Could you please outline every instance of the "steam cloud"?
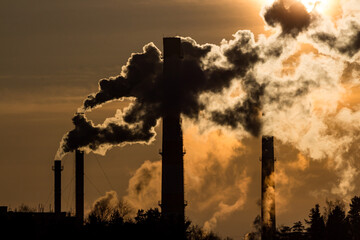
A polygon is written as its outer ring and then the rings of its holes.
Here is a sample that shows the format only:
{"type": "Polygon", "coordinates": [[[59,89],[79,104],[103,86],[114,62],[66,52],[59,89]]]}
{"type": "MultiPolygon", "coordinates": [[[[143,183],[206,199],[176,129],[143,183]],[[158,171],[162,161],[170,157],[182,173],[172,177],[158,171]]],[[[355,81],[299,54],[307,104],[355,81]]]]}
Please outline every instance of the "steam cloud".
{"type": "MultiPolygon", "coordinates": [[[[207,127],[216,125],[223,130],[237,132],[236,136],[239,140],[247,136],[272,135],[284,144],[289,144],[298,150],[300,155],[298,163],[286,166],[290,168],[298,166],[302,171],[308,167],[307,159],[318,161],[324,160],[328,161],[328,168],[336,172],[339,182],[331,188],[331,193],[347,198],[354,189],[354,182],[359,173],[355,170],[360,165],[349,152],[358,153],[357,147],[360,142],[359,106],[351,103],[351,95],[345,98],[351,91],[360,89],[360,64],[359,60],[360,40],[360,3],[356,0],[341,0],[342,14],[336,21],[315,10],[310,12],[298,1],[278,0],[263,8],[262,15],[267,27],[273,30],[274,34],[268,37],[260,35],[256,41],[251,31],[241,30],[234,34],[232,40],[223,40],[219,45],[209,44],[201,45],[189,37],[181,38],[183,53],[181,76],[182,85],[174,92],[166,87],[162,74],[161,51],[152,43],[146,45],[141,53],[133,54],[118,76],[100,80],[98,92],[89,95],[73,118],[75,129],[66,134],[63,138],[57,155],[59,159],[69,152],[79,148],[89,151],[105,152],[112,147],[135,143],[151,143],[155,138],[155,127],[166,110],[165,95],[179,98],[176,102],[184,118],[199,124],[199,129],[205,121],[207,127]],[[95,125],[86,118],[86,113],[111,101],[121,101],[126,99],[133,101],[128,107],[118,111],[115,117],[107,119],[103,124],[95,125]]],[[[159,163],[145,162],[129,186],[129,199],[143,199],[147,190],[160,187],[154,185],[159,177],[159,163]],[[140,178],[150,172],[149,178],[140,178]]],[[[219,205],[218,211],[220,215],[239,209],[242,204],[242,199],[231,208],[227,205],[219,205]]],[[[215,212],[208,225],[213,228],[219,216],[215,212]]],[[[207,177],[206,170],[193,173],[198,177],[207,177]]],[[[194,179],[189,186],[200,186],[194,179]]],[[[195,187],[190,191],[199,192],[202,187],[195,187]]]]}
{"type": "MultiPolygon", "coordinates": [[[[234,132],[226,133],[223,131],[214,129],[200,135],[198,127],[188,120],[185,120],[184,142],[188,147],[184,162],[186,171],[184,173],[186,189],[186,196],[187,200],[190,204],[187,208],[187,214],[192,214],[197,215],[198,212],[209,212],[214,211],[210,219],[204,219],[204,229],[210,230],[216,227],[218,221],[226,218],[236,211],[242,209],[247,199],[247,192],[251,179],[247,173],[245,163],[237,160],[243,153],[243,145],[233,136],[234,132]]],[[[129,181],[128,192],[124,199],[135,209],[145,209],[157,207],[158,201],[161,197],[161,161],[157,161],[151,162],[146,160],[138,169],[129,181]]]]}

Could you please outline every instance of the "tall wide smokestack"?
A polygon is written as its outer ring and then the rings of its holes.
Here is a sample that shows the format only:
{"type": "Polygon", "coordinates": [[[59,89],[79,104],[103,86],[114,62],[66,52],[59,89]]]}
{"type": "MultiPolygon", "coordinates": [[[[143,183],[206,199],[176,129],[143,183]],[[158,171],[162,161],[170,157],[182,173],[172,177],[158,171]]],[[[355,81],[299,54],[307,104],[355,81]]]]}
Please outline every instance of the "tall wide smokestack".
{"type": "Polygon", "coordinates": [[[82,223],[83,223],[84,217],[84,152],[79,150],[76,150],[75,155],[75,198],[76,204],[75,202],[76,214],[76,218],[82,223]]]}
{"type": "Polygon", "coordinates": [[[164,88],[172,90],[164,93],[165,112],[163,118],[163,129],[162,152],[162,199],[161,203],[162,215],[169,222],[182,226],[185,220],[184,188],[183,157],[183,140],[179,104],[177,102],[179,98],[170,93],[177,93],[180,85],[181,49],[181,42],[180,38],[163,38],[164,49],[163,53],[164,61],[163,66],[164,84],[168,85],[164,88]]]}
{"type": "Polygon", "coordinates": [[[261,224],[262,228],[261,239],[264,240],[274,240],[276,231],[275,206],[275,181],[274,164],[275,160],[274,155],[274,140],[273,136],[263,136],[262,139],[262,179],[261,208],[261,224]]]}
{"type": "Polygon", "coordinates": [[[61,172],[63,169],[63,167],[61,165],[61,160],[56,160],[55,159],[53,168],[54,174],[54,199],[55,213],[57,214],[61,213],[61,172]]]}

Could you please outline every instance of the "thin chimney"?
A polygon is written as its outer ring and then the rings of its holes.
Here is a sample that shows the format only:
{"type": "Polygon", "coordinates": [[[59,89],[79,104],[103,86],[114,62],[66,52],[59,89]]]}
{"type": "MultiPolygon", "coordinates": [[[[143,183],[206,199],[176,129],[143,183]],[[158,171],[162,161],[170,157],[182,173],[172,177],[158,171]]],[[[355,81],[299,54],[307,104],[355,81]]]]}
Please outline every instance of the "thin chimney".
{"type": "Polygon", "coordinates": [[[183,139],[181,125],[180,110],[177,103],[179,97],[175,96],[181,92],[177,90],[181,84],[180,79],[181,55],[181,38],[164,38],[163,41],[164,50],[163,54],[164,60],[163,66],[164,82],[168,91],[164,93],[165,112],[163,118],[162,155],[162,190],[161,203],[162,215],[170,223],[178,224],[178,226],[183,226],[185,219],[184,183],[184,176],[183,157],[184,153],[183,148],[183,139]]]}
{"type": "Polygon", "coordinates": [[[76,216],[78,220],[82,223],[83,223],[84,219],[84,152],[79,150],[76,150],[75,155],[75,199],[76,203],[75,204],[76,212],[76,216]]]}
{"type": "Polygon", "coordinates": [[[61,160],[56,160],[55,159],[53,168],[54,174],[54,199],[55,213],[57,214],[61,213],[61,172],[63,169],[63,167],[61,165],[61,160]]]}
{"type": "Polygon", "coordinates": [[[262,177],[261,182],[262,186],[261,199],[261,224],[262,228],[261,239],[264,240],[274,240],[276,231],[275,206],[275,179],[274,164],[275,160],[274,153],[274,140],[273,136],[262,136],[262,177]]]}

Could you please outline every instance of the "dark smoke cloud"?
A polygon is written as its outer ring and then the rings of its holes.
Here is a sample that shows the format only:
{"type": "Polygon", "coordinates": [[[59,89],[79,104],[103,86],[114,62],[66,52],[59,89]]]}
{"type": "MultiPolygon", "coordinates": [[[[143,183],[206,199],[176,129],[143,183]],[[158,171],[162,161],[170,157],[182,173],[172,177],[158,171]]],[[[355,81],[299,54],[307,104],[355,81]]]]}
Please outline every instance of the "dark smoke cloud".
{"type": "Polygon", "coordinates": [[[97,150],[101,145],[106,144],[116,145],[129,143],[132,142],[148,142],[151,138],[155,136],[155,132],[150,129],[148,125],[141,124],[132,126],[124,124],[120,124],[115,121],[109,122],[104,126],[101,125],[95,126],[92,121],[86,119],[85,114],[76,114],[72,119],[75,129],[69,132],[63,139],[64,143],[62,146],[62,150],[65,152],[73,151],[75,149],[86,146],[93,150],[97,150]]]}
{"type": "Polygon", "coordinates": [[[84,103],[83,109],[79,112],[86,112],[107,102],[126,98],[130,98],[134,100],[133,104],[123,111],[119,119],[114,120],[100,126],[94,126],[92,122],[87,120],[83,114],[78,114],[72,119],[76,128],[64,136],[60,152],[68,152],[80,147],[89,147],[92,151],[107,144],[114,145],[124,144],[132,142],[144,142],[149,143],[155,134],[154,128],[161,117],[171,108],[178,109],[180,113],[191,119],[197,119],[200,111],[205,110],[205,104],[199,100],[199,96],[204,93],[221,93],[224,89],[229,87],[234,79],[243,79],[243,87],[247,98],[234,109],[228,109],[222,113],[213,113],[213,119],[216,123],[234,126],[235,124],[225,120],[231,118],[237,122],[236,126],[243,126],[247,130],[254,135],[258,135],[261,123],[259,119],[260,101],[259,96],[261,92],[258,85],[244,77],[257,63],[264,61],[260,57],[261,49],[255,43],[253,34],[249,31],[240,31],[234,35],[235,39],[221,45],[221,47],[209,44],[200,45],[190,38],[182,38],[182,46],[183,56],[180,73],[180,84],[175,87],[165,83],[163,78],[161,52],[151,43],[145,46],[143,53],[133,54],[119,76],[100,80],[98,92],[88,96],[84,103]],[[218,64],[223,60],[225,64],[218,64]],[[165,104],[169,101],[173,104],[165,104]]]}
{"type": "Polygon", "coordinates": [[[243,83],[243,88],[247,90],[247,94],[246,99],[242,102],[238,102],[234,107],[225,109],[224,111],[214,111],[212,114],[212,120],[217,123],[221,125],[227,125],[234,129],[238,128],[239,126],[243,126],[245,130],[246,130],[256,137],[260,135],[262,123],[260,119],[260,113],[262,106],[261,98],[264,93],[264,89],[265,85],[260,85],[256,80],[253,75],[249,75],[243,83]]]}
{"type": "Polygon", "coordinates": [[[301,32],[307,29],[310,25],[312,18],[302,3],[296,1],[287,8],[283,0],[277,0],[269,7],[265,8],[263,15],[264,19],[269,26],[274,27],[280,24],[282,31],[282,35],[286,36],[291,35],[289,36],[295,37],[301,32]]]}
{"type": "Polygon", "coordinates": [[[152,43],[150,43],[143,47],[143,53],[137,53],[132,55],[129,59],[127,64],[123,69],[122,74],[119,76],[107,79],[103,79],[99,81],[99,92],[88,96],[84,103],[84,109],[88,110],[104,103],[125,97],[134,97],[141,98],[143,95],[143,89],[149,88],[153,89],[154,88],[153,84],[159,83],[159,77],[161,77],[162,68],[161,53],[159,49],[152,43]]]}
{"type": "Polygon", "coordinates": [[[260,50],[254,43],[253,35],[248,31],[239,31],[235,36],[234,42],[230,43],[222,53],[218,52],[206,59],[206,70],[202,65],[202,61],[215,46],[208,45],[200,46],[188,39],[183,39],[183,45],[184,57],[182,71],[181,70],[183,87],[181,90],[181,94],[182,113],[191,118],[197,118],[199,111],[204,110],[205,106],[199,102],[199,95],[205,92],[219,93],[225,88],[230,87],[232,80],[236,78],[243,78],[249,70],[257,63],[263,60],[259,58],[260,50]],[[220,67],[214,63],[221,57],[225,57],[227,64],[225,67],[220,67]]]}
{"type": "Polygon", "coordinates": [[[294,103],[311,92],[312,88],[319,87],[319,84],[314,80],[305,79],[304,77],[300,77],[295,81],[292,79],[288,80],[284,80],[280,83],[274,81],[268,85],[266,100],[269,104],[276,104],[279,109],[288,108],[294,105],[294,103]]]}
{"type": "Polygon", "coordinates": [[[350,22],[346,28],[340,30],[338,34],[336,35],[332,33],[323,32],[319,32],[312,35],[313,38],[316,42],[324,44],[332,50],[334,50],[350,58],[354,57],[358,53],[360,49],[360,24],[356,22],[350,22]]]}

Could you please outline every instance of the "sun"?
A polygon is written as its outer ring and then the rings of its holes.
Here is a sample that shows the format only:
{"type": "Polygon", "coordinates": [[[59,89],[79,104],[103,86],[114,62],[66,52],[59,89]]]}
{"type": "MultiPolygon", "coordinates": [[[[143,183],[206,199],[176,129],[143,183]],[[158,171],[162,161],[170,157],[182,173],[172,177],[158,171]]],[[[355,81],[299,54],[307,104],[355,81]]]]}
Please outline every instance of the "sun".
{"type": "Polygon", "coordinates": [[[323,10],[324,6],[324,4],[325,0],[300,0],[300,1],[306,8],[308,12],[310,12],[316,9],[316,10],[321,12],[323,10]]]}
{"type": "MultiPolygon", "coordinates": [[[[316,11],[321,13],[325,13],[331,4],[329,3],[333,1],[334,0],[281,0],[284,2],[285,6],[289,6],[295,2],[299,2],[303,4],[307,10],[309,12],[316,11]]],[[[270,5],[271,5],[277,0],[261,0],[261,2],[262,2],[269,6],[270,5]]]]}

